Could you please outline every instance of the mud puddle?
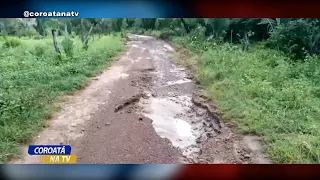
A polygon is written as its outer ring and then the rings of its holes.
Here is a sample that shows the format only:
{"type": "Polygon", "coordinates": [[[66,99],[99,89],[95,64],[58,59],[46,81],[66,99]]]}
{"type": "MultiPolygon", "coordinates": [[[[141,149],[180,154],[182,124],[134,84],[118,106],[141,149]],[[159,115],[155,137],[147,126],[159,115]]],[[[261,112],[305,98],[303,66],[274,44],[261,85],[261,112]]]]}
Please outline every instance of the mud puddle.
{"type": "Polygon", "coordinates": [[[259,141],[252,141],[256,139],[254,136],[243,136],[233,132],[233,129],[223,124],[220,120],[216,112],[216,108],[196,86],[191,73],[185,68],[175,64],[170,60],[168,52],[174,52],[174,49],[168,44],[162,41],[151,39],[150,38],[144,43],[139,43],[147,49],[149,53],[148,60],[152,61],[153,65],[156,70],[151,73],[153,77],[151,85],[144,89],[145,94],[149,94],[147,98],[140,98],[138,105],[143,108],[140,113],[152,120],[152,124],[157,134],[162,138],[169,139],[173,146],[179,149],[183,158],[182,163],[269,163],[268,159],[264,156],[263,148],[259,145],[259,141]]]}
{"type": "Polygon", "coordinates": [[[148,57],[156,70],[152,72],[153,80],[150,86],[144,89],[144,93],[147,94],[147,98],[140,98],[138,105],[143,108],[140,113],[146,117],[152,120],[152,124],[157,134],[162,138],[169,139],[173,146],[180,150],[184,163],[195,163],[201,154],[201,144],[209,137],[213,137],[214,127],[218,127],[220,125],[214,124],[207,112],[207,110],[195,105],[193,102],[193,93],[195,89],[195,83],[189,78],[190,76],[186,69],[176,65],[171,62],[167,53],[175,51],[171,46],[161,41],[149,41],[145,44],[149,47],[150,57],[148,57]]]}
{"type": "Polygon", "coordinates": [[[161,98],[157,98],[151,97],[148,99],[144,99],[140,101],[140,104],[143,108],[143,115],[153,120],[152,124],[153,124],[155,130],[160,137],[169,139],[174,147],[179,148],[183,157],[185,158],[184,160],[190,163],[197,162],[198,155],[201,155],[201,143],[205,141],[209,137],[213,137],[214,129],[213,127],[218,125],[213,125],[210,118],[207,114],[206,110],[194,106],[191,96],[184,95],[184,96],[171,97],[161,98]]]}

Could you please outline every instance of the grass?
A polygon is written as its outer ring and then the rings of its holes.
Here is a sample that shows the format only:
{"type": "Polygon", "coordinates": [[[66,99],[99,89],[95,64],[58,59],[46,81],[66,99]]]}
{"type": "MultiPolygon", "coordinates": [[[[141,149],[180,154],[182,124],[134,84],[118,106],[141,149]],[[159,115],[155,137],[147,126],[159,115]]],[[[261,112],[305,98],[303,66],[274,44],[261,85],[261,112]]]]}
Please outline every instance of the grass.
{"type": "Polygon", "coordinates": [[[250,133],[262,136],[270,158],[276,163],[320,163],[320,63],[320,59],[316,57],[309,57],[306,62],[296,63],[290,63],[291,60],[282,53],[259,46],[256,47],[247,52],[242,51],[237,46],[225,44],[217,45],[211,45],[203,51],[199,51],[201,44],[196,45],[188,40],[185,38],[175,38],[175,42],[185,47],[198,56],[200,60],[194,63],[196,59],[184,61],[189,63],[195,65],[196,75],[198,80],[212,99],[216,102],[223,119],[235,122],[242,133],[250,133]]]}
{"type": "MultiPolygon", "coordinates": [[[[5,44],[4,39],[0,40],[0,73],[0,162],[6,162],[11,158],[16,156],[19,152],[19,144],[28,142],[34,135],[42,129],[45,124],[45,119],[49,119],[55,111],[54,104],[58,97],[71,92],[82,88],[87,83],[89,78],[101,72],[107,66],[111,63],[113,57],[120,53],[124,48],[124,44],[120,36],[104,36],[89,43],[89,47],[87,51],[83,50],[81,40],[74,37],[74,53],[73,57],[66,57],[65,55],[59,58],[55,52],[51,38],[39,40],[27,39],[20,39],[21,43],[14,47],[4,48],[5,44]]],[[[59,37],[60,42],[64,37],[59,37]]]]}

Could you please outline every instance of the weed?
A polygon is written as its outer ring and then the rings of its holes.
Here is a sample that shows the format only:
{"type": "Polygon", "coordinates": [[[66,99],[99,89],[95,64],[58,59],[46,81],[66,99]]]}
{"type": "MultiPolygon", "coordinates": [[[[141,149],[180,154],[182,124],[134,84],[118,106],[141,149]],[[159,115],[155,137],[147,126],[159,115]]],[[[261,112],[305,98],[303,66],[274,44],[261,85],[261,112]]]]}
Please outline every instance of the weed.
{"type": "Polygon", "coordinates": [[[212,99],[214,99],[225,120],[233,120],[243,133],[253,133],[262,136],[268,148],[268,153],[273,161],[279,163],[320,163],[320,108],[319,87],[320,83],[319,58],[315,56],[309,57],[303,62],[291,64],[289,58],[282,53],[277,51],[259,47],[255,47],[249,51],[243,51],[236,47],[228,44],[224,44],[217,46],[213,45],[209,45],[207,50],[203,50],[199,42],[192,42],[191,38],[184,37],[182,38],[175,38],[176,42],[183,45],[197,54],[201,57],[199,63],[197,63],[197,74],[198,80],[206,90],[212,99]],[[197,47],[192,45],[197,43],[197,47]]]}
{"type": "Polygon", "coordinates": [[[19,39],[13,38],[6,38],[4,44],[2,45],[6,48],[12,48],[17,47],[21,45],[21,41],[19,39]]]}
{"type": "Polygon", "coordinates": [[[66,55],[70,57],[74,56],[73,55],[74,46],[73,41],[69,38],[65,38],[62,42],[61,44],[66,55]]]}
{"type": "Polygon", "coordinates": [[[83,87],[89,77],[93,76],[104,68],[106,64],[110,64],[111,58],[120,52],[125,47],[119,36],[109,37],[111,36],[103,36],[102,38],[91,43],[87,51],[82,50],[82,44],[80,39],[73,39],[74,45],[74,54],[72,58],[67,56],[59,60],[56,56],[57,54],[54,49],[52,39],[48,38],[40,40],[28,39],[22,40],[21,48],[13,48],[0,52],[1,61],[0,72],[1,70],[0,81],[0,162],[5,162],[18,154],[19,144],[27,142],[38,132],[43,128],[44,120],[51,117],[54,110],[53,104],[58,96],[83,87]]]}
{"type": "Polygon", "coordinates": [[[34,50],[31,51],[32,54],[38,57],[41,57],[45,52],[45,51],[44,47],[40,46],[36,46],[34,49],[34,50]]]}

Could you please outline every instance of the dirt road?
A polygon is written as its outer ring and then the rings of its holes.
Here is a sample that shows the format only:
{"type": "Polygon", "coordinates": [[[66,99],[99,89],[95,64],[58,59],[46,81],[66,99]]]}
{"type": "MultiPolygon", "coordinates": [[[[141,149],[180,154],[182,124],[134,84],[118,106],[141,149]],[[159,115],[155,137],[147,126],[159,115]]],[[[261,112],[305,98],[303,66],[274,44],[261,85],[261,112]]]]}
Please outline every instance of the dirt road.
{"type": "MultiPolygon", "coordinates": [[[[215,112],[215,108],[197,88],[192,79],[192,75],[185,69],[174,64],[170,61],[169,54],[174,52],[173,48],[165,42],[147,36],[129,35],[128,50],[125,54],[100,76],[93,78],[93,82],[85,89],[69,97],[63,105],[61,110],[50,123],[48,128],[42,132],[34,140],[34,144],[70,144],[74,153],[78,155],[80,163],[271,163],[264,155],[257,137],[240,135],[234,132],[232,128],[222,123],[215,112]]],[[[27,155],[27,148],[24,147],[25,157],[12,163],[38,163],[40,158],[27,155]]]]}

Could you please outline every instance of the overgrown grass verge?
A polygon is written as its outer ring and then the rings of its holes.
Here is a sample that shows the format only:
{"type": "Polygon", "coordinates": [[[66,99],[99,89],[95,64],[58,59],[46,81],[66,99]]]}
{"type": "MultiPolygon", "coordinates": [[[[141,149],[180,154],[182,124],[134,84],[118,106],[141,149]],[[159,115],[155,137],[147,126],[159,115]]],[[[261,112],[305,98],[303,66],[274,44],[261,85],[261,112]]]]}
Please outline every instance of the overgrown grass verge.
{"type": "MultiPolygon", "coordinates": [[[[87,83],[89,78],[100,72],[111,63],[113,57],[120,53],[124,48],[124,44],[120,36],[104,36],[91,42],[87,51],[83,49],[80,39],[72,39],[74,42],[73,57],[62,56],[58,57],[54,49],[52,39],[50,38],[40,40],[24,39],[20,39],[21,43],[14,46],[8,45],[2,45],[7,42],[0,42],[1,49],[0,50],[0,146],[0,162],[6,162],[11,158],[16,156],[19,152],[19,144],[28,142],[34,135],[42,129],[45,123],[45,119],[49,119],[55,110],[54,103],[57,97],[81,88],[87,83]]],[[[64,37],[59,37],[60,41],[64,37]]]]}
{"type": "Polygon", "coordinates": [[[208,93],[210,97],[215,101],[224,120],[226,121],[230,120],[236,123],[242,133],[252,133],[262,136],[270,158],[276,163],[320,163],[320,62],[319,57],[308,57],[305,62],[291,64],[291,60],[282,53],[268,49],[262,46],[257,46],[249,51],[243,51],[234,45],[224,44],[217,45],[212,43],[207,47],[205,43],[199,44],[193,43],[185,37],[174,38],[174,42],[185,47],[198,57],[184,60],[196,70],[196,75],[197,79],[208,93]]]}

